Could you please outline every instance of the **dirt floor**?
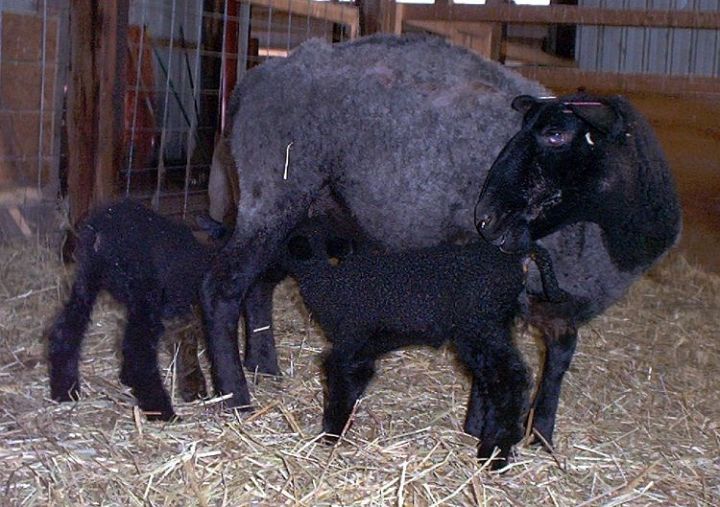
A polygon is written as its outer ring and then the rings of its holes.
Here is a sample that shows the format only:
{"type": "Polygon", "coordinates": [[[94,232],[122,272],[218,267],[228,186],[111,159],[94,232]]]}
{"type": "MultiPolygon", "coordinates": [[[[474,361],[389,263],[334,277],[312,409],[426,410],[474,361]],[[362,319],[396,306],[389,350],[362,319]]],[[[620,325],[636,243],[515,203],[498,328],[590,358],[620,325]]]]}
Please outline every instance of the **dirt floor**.
{"type": "MultiPolygon", "coordinates": [[[[56,260],[56,253],[37,245],[0,247],[0,505],[419,505],[691,505],[720,505],[720,408],[716,400],[720,385],[720,278],[695,269],[675,255],[633,287],[624,300],[582,330],[577,356],[566,378],[557,425],[555,454],[522,444],[513,465],[502,475],[479,468],[474,458],[476,440],[461,432],[469,381],[456,364],[450,351],[410,350],[391,354],[381,362],[377,378],[358,407],[352,428],[335,449],[318,441],[322,395],[317,359],[325,343],[300,306],[294,287],[286,283],[276,294],[276,318],[282,379],[260,378],[253,390],[257,411],[250,415],[225,414],[216,400],[192,403],[174,402],[183,422],[173,424],[149,423],[134,409],[132,396],[118,382],[117,341],[123,321],[122,310],[107,300],[98,305],[86,340],[81,368],[84,392],[81,402],[59,405],[49,400],[43,333],[67,290],[68,273],[56,260]]],[[[517,339],[535,370],[536,350],[533,341],[524,334],[517,339]]],[[[175,384],[171,369],[165,370],[168,390],[175,384]]],[[[170,355],[162,353],[162,364],[170,365],[170,355]]]]}

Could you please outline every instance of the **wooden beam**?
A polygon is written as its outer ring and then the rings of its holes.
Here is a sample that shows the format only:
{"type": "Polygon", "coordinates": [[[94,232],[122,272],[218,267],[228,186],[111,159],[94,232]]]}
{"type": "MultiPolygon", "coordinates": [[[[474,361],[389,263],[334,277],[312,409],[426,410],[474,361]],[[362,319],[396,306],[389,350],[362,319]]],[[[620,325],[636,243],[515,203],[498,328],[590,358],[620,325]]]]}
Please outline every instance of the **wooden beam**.
{"type": "Polygon", "coordinates": [[[405,4],[404,20],[441,20],[448,21],[459,20],[467,22],[491,22],[529,24],[566,24],[616,26],[686,28],[705,29],[720,29],[720,12],[716,11],[628,10],[605,8],[596,8],[562,5],[538,6],[484,5],[450,5],[444,4],[426,5],[405,4]]]}
{"type": "Polygon", "coordinates": [[[501,42],[501,25],[497,23],[472,23],[443,21],[405,20],[404,25],[443,36],[455,44],[463,46],[489,59],[498,60],[500,56],[501,42]]]}
{"type": "Polygon", "coordinates": [[[620,93],[643,92],[651,91],[656,94],[675,95],[720,95],[720,79],[714,78],[694,76],[674,76],[643,74],[624,74],[600,72],[583,71],[571,68],[527,67],[514,68],[525,76],[540,82],[549,88],[557,92],[565,92],[584,87],[590,91],[605,93],[611,92],[620,93]]]}
{"type": "Polygon", "coordinates": [[[124,110],[127,81],[128,24],[129,0],[97,1],[98,19],[100,24],[98,45],[96,50],[99,56],[98,77],[99,84],[98,99],[98,139],[93,204],[106,202],[115,196],[115,185],[125,156],[124,135],[124,110]]]}
{"type": "Polygon", "coordinates": [[[68,107],[67,117],[68,153],[69,164],[68,177],[68,195],[71,225],[75,225],[83,219],[94,205],[111,198],[115,190],[115,180],[123,154],[123,113],[126,78],[125,61],[127,50],[127,32],[128,0],[106,0],[102,2],[91,0],[70,0],[70,68],[67,103],[68,107]]]}
{"type": "Polygon", "coordinates": [[[351,36],[359,34],[359,10],[353,5],[303,0],[246,0],[249,4],[286,12],[298,15],[322,19],[350,26],[351,36]]]}

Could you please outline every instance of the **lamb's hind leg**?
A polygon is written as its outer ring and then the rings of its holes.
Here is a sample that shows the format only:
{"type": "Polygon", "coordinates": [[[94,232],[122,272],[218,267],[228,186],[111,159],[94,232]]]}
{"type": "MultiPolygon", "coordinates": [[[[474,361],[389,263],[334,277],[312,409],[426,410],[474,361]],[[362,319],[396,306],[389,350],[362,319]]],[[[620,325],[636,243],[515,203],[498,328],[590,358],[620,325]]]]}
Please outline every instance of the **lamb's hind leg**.
{"type": "Polygon", "coordinates": [[[99,278],[92,272],[91,267],[80,263],[72,289],[71,296],[62,311],[58,316],[48,334],[49,343],[48,348],[51,397],[57,401],[69,401],[78,399],[80,390],[78,366],[81,344],[90,319],[91,312],[99,291],[99,278]]]}
{"type": "Polygon", "coordinates": [[[174,358],[175,371],[177,379],[177,390],[183,400],[188,402],[207,397],[206,382],[200,366],[198,354],[198,341],[200,333],[199,325],[190,325],[176,332],[175,339],[171,341],[172,347],[171,353],[173,354],[174,358]]]}
{"type": "Polygon", "coordinates": [[[131,388],[140,408],[145,412],[148,419],[172,420],[175,416],[169,396],[163,387],[157,360],[157,351],[159,340],[164,330],[160,313],[160,307],[157,298],[152,297],[152,293],[138,301],[134,301],[128,305],[127,323],[122,347],[123,357],[120,378],[121,382],[131,388]]]}
{"type": "Polygon", "coordinates": [[[480,439],[478,457],[482,461],[488,460],[497,447],[498,454],[491,464],[491,469],[498,469],[506,465],[513,445],[521,440],[523,434],[522,427],[522,417],[527,406],[527,392],[529,385],[527,370],[521,355],[512,343],[509,329],[487,330],[483,335],[483,340],[472,338],[455,340],[459,356],[472,372],[473,381],[464,429],[468,433],[480,439]]]}
{"type": "Polygon", "coordinates": [[[273,294],[277,281],[263,276],[249,289],[244,302],[243,315],[245,338],[245,344],[244,365],[247,370],[269,375],[280,375],[272,324],[273,294]]]}

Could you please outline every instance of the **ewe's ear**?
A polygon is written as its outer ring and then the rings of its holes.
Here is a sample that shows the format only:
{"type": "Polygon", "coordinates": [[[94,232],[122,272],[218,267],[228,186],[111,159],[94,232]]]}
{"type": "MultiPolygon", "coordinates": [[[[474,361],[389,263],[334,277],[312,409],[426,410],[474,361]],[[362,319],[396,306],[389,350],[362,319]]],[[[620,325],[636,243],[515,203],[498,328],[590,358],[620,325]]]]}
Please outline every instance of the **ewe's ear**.
{"type": "Polygon", "coordinates": [[[514,98],[510,106],[515,110],[523,114],[524,114],[539,101],[535,97],[528,95],[521,95],[514,98]]]}
{"type": "Polygon", "coordinates": [[[622,120],[615,110],[609,105],[601,102],[591,102],[579,102],[575,103],[571,102],[567,104],[574,114],[589,124],[594,128],[605,134],[615,131],[619,131],[619,124],[622,120]]]}

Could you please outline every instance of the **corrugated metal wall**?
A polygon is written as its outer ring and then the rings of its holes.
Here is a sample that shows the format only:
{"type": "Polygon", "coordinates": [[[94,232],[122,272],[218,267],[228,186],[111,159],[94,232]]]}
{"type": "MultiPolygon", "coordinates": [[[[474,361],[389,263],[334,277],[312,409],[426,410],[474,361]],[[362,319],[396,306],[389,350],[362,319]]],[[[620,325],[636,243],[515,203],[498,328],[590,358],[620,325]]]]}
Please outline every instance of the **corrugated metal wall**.
{"type": "MultiPolygon", "coordinates": [[[[584,70],[613,72],[720,77],[720,30],[657,28],[611,27],[583,26],[578,28],[577,36],[576,57],[579,67],[584,70]]],[[[638,10],[707,11],[720,11],[720,0],[580,0],[579,5],[585,7],[617,8],[638,10]]]]}

